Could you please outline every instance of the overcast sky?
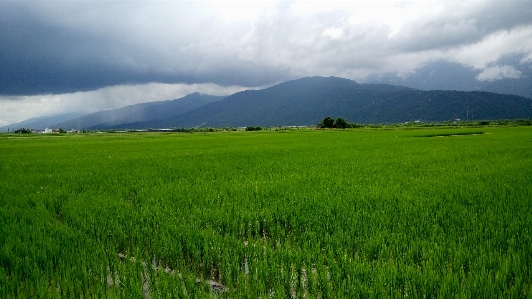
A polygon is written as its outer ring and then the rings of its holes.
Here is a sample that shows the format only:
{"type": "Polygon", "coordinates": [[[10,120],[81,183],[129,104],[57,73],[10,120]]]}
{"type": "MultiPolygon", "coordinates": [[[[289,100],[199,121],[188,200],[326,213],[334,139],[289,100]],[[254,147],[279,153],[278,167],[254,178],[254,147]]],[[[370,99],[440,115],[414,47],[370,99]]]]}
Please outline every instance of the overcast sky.
{"type": "Polygon", "coordinates": [[[439,61],[457,63],[475,71],[477,81],[491,81],[525,76],[519,69],[532,67],[532,1],[260,1],[12,1],[0,0],[0,127],[32,117],[69,112],[93,112],[143,102],[178,98],[195,91],[216,95],[230,94],[245,89],[266,87],[281,82],[306,76],[337,76],[364,82],[369,75],[394,74],[401,77],[410,76],[423,67],[439,61]],[[508,64],[508,56],[518,57],[516,64],[508,64]]]}

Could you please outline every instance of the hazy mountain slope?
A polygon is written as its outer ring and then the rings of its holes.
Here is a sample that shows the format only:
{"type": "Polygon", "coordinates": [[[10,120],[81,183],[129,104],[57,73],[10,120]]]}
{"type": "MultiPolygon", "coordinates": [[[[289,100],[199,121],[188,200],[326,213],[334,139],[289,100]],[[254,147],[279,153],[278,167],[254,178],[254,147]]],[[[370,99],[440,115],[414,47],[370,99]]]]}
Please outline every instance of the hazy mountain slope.
{"type": "Polygon", "coordinates": [[[142,121],[148,121],[167,118],[184,113],[215,101],[221,100],[224,96],[214,96],[197,93],[193,93],[179,99],[145,103],[127,106],[119,109],[96,112],[79,118],[57,124],[55,126],[67,129],[75,128],[78,129],[102,129],[113,128],[129,122],[142,121]]]}
{"type": "Polygon", "coordinates": [[[489,80],[479,81],[477,77],[480,71],[469,68],[457,63],[442,61],[437,61],[426,65],[408,76],[400,77],[392,73],[377,75],[373,75],[367,78],[365,82],[377,84],[391,84],[405,86],[423,90],[447,90],[470,91],[485,91],[506,94],[511,94],[525,97],[532,98],[532,69],[520,63],[519,64],[520,57],[515,57],[507,64],[519,66],[518,70],[521,74],[521,78],[506,78],[495,80],[489,80]]]}
{"type": "Polygon", "coordinates": [[[317,123],[326,116],[343,117],[352,122],[365,123],[385,123],[402,122],[418,120],[435,121],[472,118],[477,119],[525,118],[532,117],[532,100],[523,97],[482,92],[438,91],[423,91],[405,87],[379,84],[359,84],[350,80],[332,77],[311,77],[287,82],[262,90],[245,91],[229,96],[222,100],[165,120],[132,124],[127,127],[146,128],[209,126],[211,127],[259,125],[264,126],[291,125],[309,125],[317,123]]]}
{"type": "Polygon", "coordinates": [[[525,97],[532,98],[532,71],[529,71],[527,76],[522,78],[514,79],[507,78],[487,83],[482,87],[482,90],[492,92],[509,94],[520,95],[525,97]]]}
{"type": "Polygon", "coordinates": [[[31,118],[18,123],[11,124],[0,128],[0,132],[7,132],[9,127],[10,131],[23,128],[44,130],[46,128],[57,128],[53,125],[58,123],[63,122],[83,116],[85,114],[77,113],[68,113],[52,116],[48,116],[31,118]]]}

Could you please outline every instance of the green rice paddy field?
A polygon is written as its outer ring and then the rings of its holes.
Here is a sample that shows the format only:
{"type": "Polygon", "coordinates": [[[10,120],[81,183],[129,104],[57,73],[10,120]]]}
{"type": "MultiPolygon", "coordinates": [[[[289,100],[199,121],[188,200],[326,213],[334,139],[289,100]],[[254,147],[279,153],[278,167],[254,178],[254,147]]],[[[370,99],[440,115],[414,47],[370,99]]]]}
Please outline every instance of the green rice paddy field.
{"type": "Polygon", "coordinates": [[[0,298],[414,298],[532,298],[532,127],[481,127],[477,128],[312,130],[211,133],[185,133],[21,135],[0,134],[0,298]]]}

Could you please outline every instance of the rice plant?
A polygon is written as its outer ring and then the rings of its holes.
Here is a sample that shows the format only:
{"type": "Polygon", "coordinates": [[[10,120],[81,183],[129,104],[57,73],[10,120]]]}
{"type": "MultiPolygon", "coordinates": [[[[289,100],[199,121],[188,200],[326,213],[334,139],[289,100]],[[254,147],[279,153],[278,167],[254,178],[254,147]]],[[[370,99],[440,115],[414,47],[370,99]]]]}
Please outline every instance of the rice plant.
{"type": "Polygon", "coordinates": [[[532,132],[530,127],[494,127],[490,128],[453,128],[266,131],[219,133],[84,134],[71,137],[0,135],[0,298],[44,297],[49,298],[361,298],[413,297],[520,298],[532,295],[532,219],[532,132]]]}

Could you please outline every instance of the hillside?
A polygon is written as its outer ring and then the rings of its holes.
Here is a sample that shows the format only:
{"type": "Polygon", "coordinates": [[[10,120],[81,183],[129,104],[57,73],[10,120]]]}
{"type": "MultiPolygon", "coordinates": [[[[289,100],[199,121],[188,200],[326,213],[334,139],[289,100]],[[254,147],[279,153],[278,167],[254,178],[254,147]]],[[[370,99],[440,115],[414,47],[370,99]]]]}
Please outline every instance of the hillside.
{"type": "Polygon", "coordinates": [[[503,78],[496,80],[487,80],[481,81],[477,79],[478,71],[467,67],[459,63],[455,63],[443,61],[439,61],[428,64],[416,71],[417,72],[405,77],[401,77],[394,73],[372,75],[366,78],[366,83],[399,85],[424,90],[447,90],[470,91],[484,91],[505,94],[509,94],[516,95],[528,98],[532,98],[532,68],[527,67],[518,62],[522,59],[514,57],[508,64],[521,65],[518,69],[521,78],[503,78]]]}
{"type": "Polygon", "coordinates": [[[223,96],[214,96],[197,93],[193,93],[181,98],[175,100],[151,102],[127,106],[119,109],[102,111],[98,112],[57,124],[53,127],[60,127],[66,129],[107,129],[121,126],[125,123],[134,122],[161,120],[193,110],[209,103],[223,99],[223,96]]]}
{"type": "Polygon", "coordinates": [[[532,117],[532,100],[524,97],[483,92],[441,91],[424,91],[405,87],[382,84],[360,84],[351,80],[333,77],[309,77],[287,82],[261,90],[252,90],[240,92],[186,113],[163,120],[147,122],[127,123],[127,128],[193,127],[197,126],[210,127],[259,125],[264,126],[293,125],[312,125],[318,123],[324,116],[343,117],[352,122],[361,123],[394,123],[418,120],[427,121],[439,121],[459,119],[511,119],[532,117]]]}
{"type": "Polygon", "coordinates": [[[85,114],[78,113],[67,113],[63,114],[51,116],[47,116],[31,118],[18,123],[14,123],[0,128],[0,132],[7,132],[8,129],[13,130],[24,128],[33,129],[43,130],[46,128],[56,128],[54,125],[58,123],[81,117],[85,114]]]}

